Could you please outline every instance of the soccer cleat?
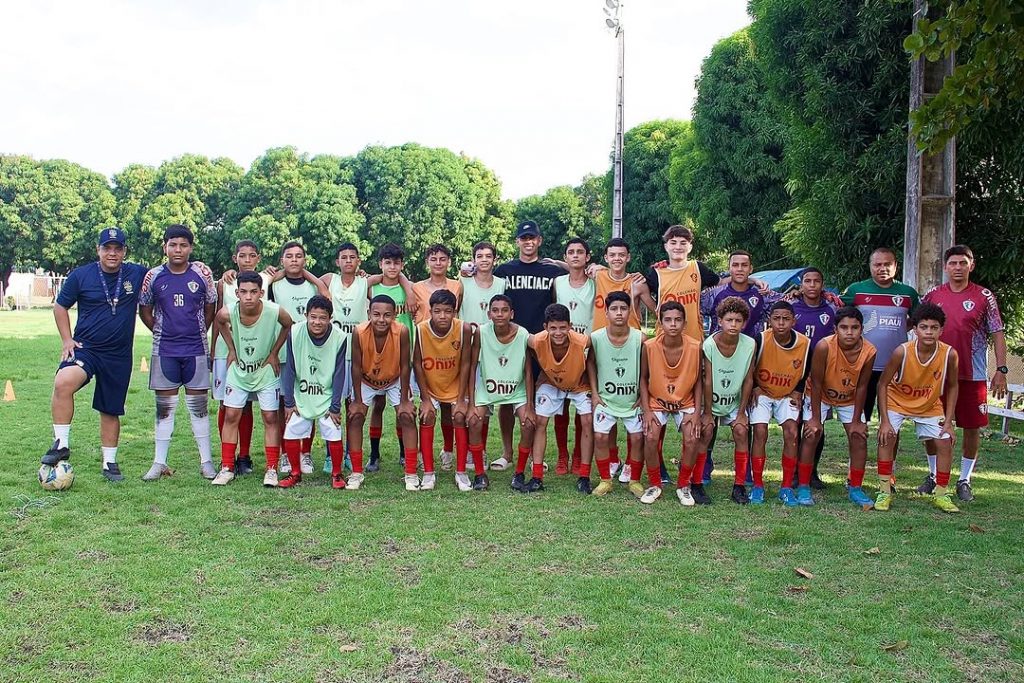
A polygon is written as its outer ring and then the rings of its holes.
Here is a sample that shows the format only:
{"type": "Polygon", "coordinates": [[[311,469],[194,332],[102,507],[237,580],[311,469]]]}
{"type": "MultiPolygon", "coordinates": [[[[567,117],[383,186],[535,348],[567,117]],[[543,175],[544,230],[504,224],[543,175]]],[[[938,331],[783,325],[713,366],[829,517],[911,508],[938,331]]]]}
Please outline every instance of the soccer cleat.
{"type": "Polygon", "coordinates": [[[154,462],[150,469],[142,476],[142,480],[147,481],[155,481],[165,476],[170,476],[174,473],[167,465],[154,462]]]}
{"type": "Polygon", "coordinates": [[[592,489],[590,479],[587,477],[582,477],[582,476],[577,479],[576,486],[576,491],[582,494],[588,495],[592,493],[592,489]]]}
{"type": "Polygon", "coordinates": [[[478,491],[484,491],[489,489],[489,480],[486,474],[479,474],[474,477],[472,486],[473,490],[478,491]]]}
{"type": "Polygon", "coordinates": [[[516,473],[513,477],[510,485],[512,489],[516,491],[523,492],[525,487],[525,477],[524,473],[516,473]]]}
{"type": "Polygon", "coordinates": [[[661,497],[662,493],[661,487],[651,486],[643,492],[643,493],[639,498],[640,502],[644,504],[652,504],[661,497]]]}
{"type": "MultiPolygon", "coordinates": [[[[624,463],[620,462],[611,462],[609,467],[611,476],[614,478],[620,470],[624,463]]],[[[628,466],[628,463],[625,464],[628,466]]]]}
{"type": "Polygon", "coordinates": [[[874,510],[881,511],[890,511],[893,496],[889,493],[879,492],[874,503],[874,510]]]}
{"type": "Polygon", "coordinates": [[[670,482],[676,480],[670,476],[667,469],[663,463],[661,467],[661,470],[660,474],[662,482],[670,482]]]}
{"type": "Polygon", "coordinates": [[[815,503],[809,486],[801,486],[797,488],[796,496],[798,504],[802,506],[813,506],[815,503]]]}
{"type": "Polygon", "coordinates": [[[925,478],[922,484],[916,488],[916,493],[923,495],[932,495],[936,486],[934,475],[929,473],[925,478]]]}
{"type": "Polygon", "coordinates": [[[265,472],[263,482],[263,486],[268,488],[275,487],[279,485],[278,473],[276,469],[272,468],[268,468],[265,472]]]}
{"type": "Polygon", "coordinates": [[[466,472],[457,472],[455,475],[455,482],[459,491],[462,492],[468,492],[474,489],[466,472]]]}
{"type": "Polygon", "coordinates": [[[440,463],[442,471],[451,471],[454,465],[454,452],[443,450],[440,453],[440,463]]]}
{"type": "Polygon", "coordinates": [[[301,473],[292,473],[287,476],[283,479],[279,481],[278,488],[290,488],[296,485],[301,482],[301,473]]]}
{"type": "Polygon", "coordinates": [[[42,457],[40,463],[46,465],[55,466],[62,460],[68,460],[70,456],[70,450],[66,447],[58,448],[59,441],[55,440],[49,450],[42,457]]]}
{"type": "MultiPolygon", "coordinates": [[[[631,481],[631,465],[627,462],[622,464],[619,470],[618,475],[618,480],[620,483],[627,484],[631,481]]],[[[614,478],[614,473],[612,475],[614,478]]]]}
{"type": "Polygon", "coordinates": [[[966,480],[959,480],[956,485],[956,492],[958,499],[962,502],[971,502],[974,498],[970,482],[966,480]]]}
{"type": "Polygon", "coordinates": [[[690,486],[684,486],[676,489],[676,494],[679,501],[682,505],[687,507],[695,505],[695,501],[692,495],[690,486]]]}
{"type": "Polygon", "coordinates": [[[748,500],[750,504],[760,505],[764,503],[764,498],[765,492],[763,487],[753,486],[750,492],[748,500]]]}
{"type": "Polygon", "coordinates": [[[213,461],[201,462],[201,476],[206,479],[210,480],[214,479],[217,475],[217,471],[212,462],[213,461]]]}
{"type": "Polygon", "coordinates": [[[327,474],[331,474],[333,470],[333,465],[329,453],[325,457],[323,465],[321,469],[322,473],[327,474]]]}
{"type": "Polygon", "coordinates": [[[289,475],[292,471],[290,463],[286,458],[282,458],[282,459],[279,465],[279,470],[281,474],[285,475],[289,475]]]}
{"type": "Polygon", "coordinates": [[[507,469],[511,463],[508,459],[503,456],[491,462],[489,468],[496,471],[503,471],[507,469]]]}
{"type": "Polygon", "coordinates": [[[404,476],[405,490],[413,492],[420,490],[420,481],[418,476],[414,474],[408,474],[404,476]]]}
{"type": "Polygon", "coordinates": [[[631,480],[627,486],[628,489],[634,496],[638,498],[642,496],[645,490],[639,481],[633,481],[631,480]]]}
{"type": "Polygon", "coordinates": [[[337,489],[342,489],[346,488],[346,482],[341,474],[332,476],[332,488],[337,489]]]}
{"type": "Polygon", "coordinates": [[[523,490],[524,493],[533,493],[545,490],[544,489],[543,480],[535,477],[532,477],[526,484],[523,490]]]}
{"type": "Polygon", "coordinates": [[[566,475],[569,471],[569,457],[567,453],[563,454],[559,454],[556,465],[555,474],[558,475],[566,475]]]}
{"type": "Polygon", "coordinates": [[[703,484],[691,485],[690,490],[691,494],[694,500],[697,505],[709,505],[713,503],[710,497],[706,492],[703,484]]]}
{"type": "Polygon", "coordinates": [[[250,456],[244,456],[246,457],[241,457],[236,460],[235,469],[235,475],[250,475],[253,471],[253,463],[250,456]]]}
{"type": "Polygon", "coordinates": [[[787,507],[793,507],[799,504],[793,489],[789,487],[785,487],[780,489],[778,496],[780,501],[787,507]]]}
{"type": "Polygon", "coordinates": [[[821,491],[826,489],[827,487],[826,483],[820,478],[819,474],[816,471],[812,473],[812,475],[810,482],[810,489],[821,491]]]}
{"type": "Polygon", "coordinates": [[[747,505],[750,501],[747,494],[745,486],[734,484],[731,495],[731,500],[736,503],[742,505],[747,505]]]}
{"type": "Polygon", "coordinates": [[[613,491],[614,486],[611,479],[601,480],[597,486],[593,489],[592,494],[594,496],[604,496],[613,491]]]}
{"type": "Polygon", "coordinates": [[[874,507],[874,501],[864,493],[861,487],[850,487],[848,490],[848,497],[851,503],[860,507],[863,509],[870,509],[874,507]]]}
{"type": "Polygon", "coordinates": [[[434,490],[436,483],[436,478],[435,473],[431,472],[427,473],[424,473],[420,486],[420,490],[434,490]]]}
{"type": "MultiPolygon", "coordinates": [[[[467,458],[467,463],[466,467],[467,471],[475,471],[475,464],[472,457],[467,458]]],[[[484,457],[486,463],[486,454],[484,457]]]]}
{"type": "Polygon", "coordinates": [[[211,485],[224,486],[231,482],[236,477],[232,468],[222,467],[221,469],[211,481],[211,485]]]}
{"type": "MultiPolygon", "coordinates": [[[[369,462],[365,468],[365,471],[371,473],[379,471],[380,468],[379,463],[379,459],[371,458],[369,462]]],[[[349,487],[351,489],[351,481],[349,487]]]]}
{"type": "Polygon", "coordinates": [[[351,473],[348,479],[346,488],[349,490],[358,490],[361,486],[364,481],[364,474],[360,473],[351,473]]]}
{"type": "Polygon", "coordinates": [[[948,513],[958,513],[961,511],[953,501],[951,496],[948,493],[943,495],[933,495],[931,498],[932,505],[942,511],[948,513]]]}
{"type": "Polygon", "coordinates": [[[300,458],[300,469],[302,474],[306,475],[310,475],[314,473],[315,469],[311,454],[302,454],[300,458]]]}
{"type": "Polygon", "coordinates": [[[104,465],[101,472],[106,479],[113,482],[118,482],[123,480],[124,478],[117,463],[109,463],[104,465]]]}

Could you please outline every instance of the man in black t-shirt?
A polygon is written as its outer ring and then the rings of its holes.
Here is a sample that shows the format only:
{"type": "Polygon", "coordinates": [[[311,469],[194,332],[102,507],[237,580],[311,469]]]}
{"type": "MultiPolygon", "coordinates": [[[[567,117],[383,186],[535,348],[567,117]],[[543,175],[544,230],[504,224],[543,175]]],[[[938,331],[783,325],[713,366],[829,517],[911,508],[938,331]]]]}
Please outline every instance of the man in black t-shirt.
{"type": "Polygon", "coordinates": [[[494,275],[506,279],[506,286],[504,294],[513,301],[514,321],[532,334],[543,331],[544,309],[553,301],[551,295],[551,286],[555,278],[565,274],[565,270],[558,265],[541,262],[539,255],[540,248],[543,241],[536,223],[532,221],[524,221],[518,227],[515,237],[520,256],[494,268],[494,275]]]}

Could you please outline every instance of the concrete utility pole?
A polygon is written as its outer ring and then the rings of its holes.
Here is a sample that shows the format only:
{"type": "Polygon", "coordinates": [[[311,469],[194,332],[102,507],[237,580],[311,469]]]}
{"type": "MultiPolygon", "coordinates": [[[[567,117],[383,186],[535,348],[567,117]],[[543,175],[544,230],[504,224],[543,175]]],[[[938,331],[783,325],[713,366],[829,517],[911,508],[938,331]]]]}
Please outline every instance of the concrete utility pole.
{"type": "MultiPolygon", "coordinates": [[[[944,251],[955,242],[955,205],[956,149],[955,139],[951,139],[939,154],[920,153],[911,137],[908,142],[903,281],[917,289],[922,294],[932,287],[942,283],[944,274],[942,259],[944,251]]],[[[955,55],[951,54],[948,58],[932,63],[921,57],[911,65],[910,112],[915,111],[941,89],[944,79],[951,74],[955,63],[955,55]]],[[[919,18],[923,16],[934,18],[942,13],[942,7],[930,7],[926,0],[915,0],[913,26],[916,31],[919,18]]]]}
{"type": "Polygon", "coordinates": [[[623,156],[624,134],[623,110],[624,90],[624,31],[622,23],[622,0],[605,0],[606,25],[613,31],[618,43],[618,58],[616,100],[616,128],[614,145],[613,172],[612,237],[622,237],[623,229],[622,223],[623,217],[623,156]]]}

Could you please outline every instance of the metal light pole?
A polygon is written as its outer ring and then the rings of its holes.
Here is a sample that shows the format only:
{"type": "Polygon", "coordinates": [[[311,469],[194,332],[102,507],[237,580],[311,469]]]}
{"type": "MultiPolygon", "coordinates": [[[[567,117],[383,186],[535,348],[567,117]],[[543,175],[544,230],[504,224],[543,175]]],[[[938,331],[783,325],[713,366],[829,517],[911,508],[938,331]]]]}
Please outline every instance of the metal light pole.
{"type": "Polygon", "coordinates": [[[616,92],[616,126],[614,143],[613,172],[612,237],[623,237],[623,166],[624,124],[623,120],[624,82],[624,30],[622,22],[622,0],[605,0],[606,25],[613,31],[618,43],[618,58],[616,92]]]}

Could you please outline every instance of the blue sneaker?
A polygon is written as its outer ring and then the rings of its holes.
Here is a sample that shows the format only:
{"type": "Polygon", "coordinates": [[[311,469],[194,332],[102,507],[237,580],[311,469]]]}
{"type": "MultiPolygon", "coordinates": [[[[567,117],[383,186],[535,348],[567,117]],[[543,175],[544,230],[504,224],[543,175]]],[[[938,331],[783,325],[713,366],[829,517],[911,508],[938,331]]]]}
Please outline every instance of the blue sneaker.
{"type": "Polygon", "coordinates": [[[864,509],[870,509],[874,507],[874,503],[873,499],[866,495],[863,491],[861,487],[849,487],[848,491],[848,495],[850,502],[864,509]]]}
{"type": "Polygon", "coordinates": [[[785,487],[780,489],[778,496],[780,501],[787,507],[793,507],[799,504],[793,489],[789,487],[785,487]]]}
{"type": "Polygon", "coordinates": [[[332,465],[331,458],[328,452],[325,457],[324,463],[321,471],[325,474],[332,474],[332,465]]]}
{"type": "Polygon", "coordinates": [[[796,495],[798,504],[802,506],[813,506],[815,503],[809,486],[799,486],[796,495]]]}
{"type": "Polygon", "coordinates": [[[763,487],[759,487],[755,486],[751,490],[749,497],[750,504],[760,505],[764,503],[764,496],[765,492],[763,487]]]}

